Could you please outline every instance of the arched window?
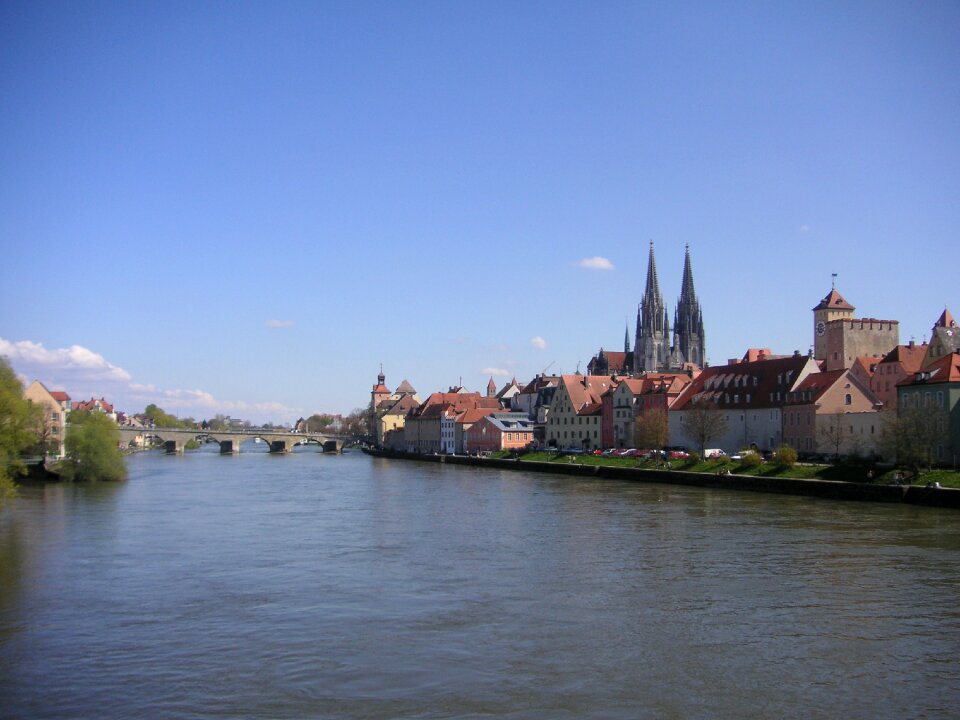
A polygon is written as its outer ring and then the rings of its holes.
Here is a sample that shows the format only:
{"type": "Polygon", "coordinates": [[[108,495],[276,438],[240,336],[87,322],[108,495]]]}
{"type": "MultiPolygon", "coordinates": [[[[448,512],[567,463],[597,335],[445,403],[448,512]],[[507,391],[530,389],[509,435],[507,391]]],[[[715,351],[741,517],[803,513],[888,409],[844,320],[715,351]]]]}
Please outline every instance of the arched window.
{"type": "Polygon", "coordinates": [[[851,394],[845,394],[844,399],[844,404],[847,405],[851,405],[852,403],[852,398],[851,394]]]}

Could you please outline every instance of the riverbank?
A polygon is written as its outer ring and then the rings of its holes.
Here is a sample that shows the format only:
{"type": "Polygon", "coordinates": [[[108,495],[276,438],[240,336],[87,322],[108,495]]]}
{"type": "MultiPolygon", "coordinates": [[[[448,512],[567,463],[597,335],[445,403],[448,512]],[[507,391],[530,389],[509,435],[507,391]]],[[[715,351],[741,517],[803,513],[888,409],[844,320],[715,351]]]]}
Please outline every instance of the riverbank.
{"type": "Polygon", "coordinates": [[[451,455],[423,455],[379,449],[367,449],[363,451],[377,457],[415,461],[570,475],[599,478],[733,490],[806,496],[827,499],[896,503],[960,509],[960,490],[912,485],[892,485],[824,480],[726,474],[721,475],[668,469],[657,469],[609,466],[571,462],[563,463],[451,455]]]}

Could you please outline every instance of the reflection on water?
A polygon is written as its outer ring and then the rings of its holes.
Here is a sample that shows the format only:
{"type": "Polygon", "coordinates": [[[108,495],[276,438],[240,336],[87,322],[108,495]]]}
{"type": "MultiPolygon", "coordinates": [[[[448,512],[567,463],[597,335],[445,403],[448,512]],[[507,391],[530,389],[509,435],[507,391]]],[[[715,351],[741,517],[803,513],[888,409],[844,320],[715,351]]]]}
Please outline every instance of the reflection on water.
{"type": "Polygon", "coordinates": [[[387,461],[352,453],[337,457],[303,451],[281,457],[256,453],[135,456],[127,484],[26,486],[14,506],[0,512],[0,691],[10,717],[543,717],[944,717],[952,714],[960,686],[956,657],[960,639],[960,513],[935,509],[851,503],[387,461]]]}

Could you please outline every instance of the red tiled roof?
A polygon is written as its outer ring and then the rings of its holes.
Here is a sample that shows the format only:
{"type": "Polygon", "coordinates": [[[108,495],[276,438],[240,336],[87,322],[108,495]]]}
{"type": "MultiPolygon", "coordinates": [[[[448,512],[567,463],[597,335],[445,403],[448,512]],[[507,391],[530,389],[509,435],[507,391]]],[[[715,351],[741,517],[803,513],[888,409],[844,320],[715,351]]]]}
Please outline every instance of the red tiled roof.
{"type": "Polygon", "coordinates": [[[602,412],[602,405],[599,403],[589,403],[584,405],[577,414],[583,416],[596,415],[600,415],[602,412]]]}
{"type": "Polygon", "coordinates": [[[434,392],[413,412],[415,416],[424,417],[426,412],[432,407],[446,405],[450,406],[457,412],[478,407],[489,407],[496,410],[501,410],[498,398],[481,397],[479,392],[466,393],[448,392],[434,392]]]}
{"type": "Polygon", "coordinates": [[[786,401],[787,393],[793,391],[805,372],[817,372],[818,366],[811,358],[797,354],[790,357],[737,363],[721,366],[713,366],[706,369],[684,389],[673,406],[673,410],[682,410],[692,403],[708,401],[735,408],[765,408],[782,406],[786,401]]]}
{"type": "Polygon", "coordinates": [[[960,382],[960,350],[941,357],[921,372],[918,372],[898,383],[898,385],[950,383],[960,382]]]}
{"type": "Polygon", "coordinates": [[[892,350],[881,360],[879,364],[894,363],[900,363],[906,373],[911,374],[919,371],[928,349],[928,345],[925,343],[919,345],[915,344],[911,345],[898,345],[892,350]]]}
{"type": "Polygon", "coordinates": [[[88,401],[82,401],[74,404],[73,409],[80,410],[85,410],[89,411],[96,410],[99,406],[104,412],[109,414],[113,412],[113,406],[102,398],[99,400],[92,398],[88,401]]]}
{"type": "Polygon", "coordinates": [[[851,366],[860,366],[866,376],[870,377],[875,373],[875,368],[879,362],[878,358],[871,356],[861,356],[856,358],[855,358],[851,366]]]}
{"type": "Polygon", "coordinates": [[[934,327],[958,327],[955,321],[947,308],[945,308],[943,312],[936,322],[934,327]]]}
{"type": "Polygon", "coordinates": [[[580,413],[585,406],[601,402],[601,397],[613,383],[612,378],[604,376],[562,375],[562,380],[575,412],[580,413]]]}
{"type": "Polygon", "coordinates": [[[612,373],[624,369],[628,357],[628,353],[621,351],[612,351],[600,350],[607,362],[608,371],[612,373]]]}
{"type": "Polygon", "coordinates": [[[533,394],[538,392],[545,387],[556,386],[558,383],[558,376],[538,375],[526,385],[525,385],[521,391],[524,394],[533,394]]]}
{"type": "Polygon", "coordinates": [[[768,348],[748,348],[742,359],[745,362],[753,362],[771,357],[772,351],[768,348]]]}
{"type": "Polygon", "coordinates": [[[633,395],[660,393],[677,393],[693,381],[686,373],[649,373],[639,378],[629,378],[619,381],[627,386],[633,395]]]}
{"type": "Polygon", "coordinates": [[[59,402],[66,402],[71,400],[70,396],[66,392],[62,391],[51,391],[49,395],[59,402]]]}
{"type": "Polygon", "coordinates": [[[845,368],[830,371],[811,373],[798,384],[790,394],[790,404],[807,403],[814,402],[835,383],[848,372],[845,368]],[[812,394],[804,399],[806,393],[812,394]]]}
{"type": "Polygon", "coordinates": [[[463,411],[457,416],[456,421],[458,423],[467,423],[472,424],[489,415],[497,411],[495,408],[471,408],[463,411]]]}
{"type": "Polygon", "coordinates": [[[826,309],[838,309],[855,310],[854,306],[850,305],[834,288],[831,291],[813,310],[826,309]]]}

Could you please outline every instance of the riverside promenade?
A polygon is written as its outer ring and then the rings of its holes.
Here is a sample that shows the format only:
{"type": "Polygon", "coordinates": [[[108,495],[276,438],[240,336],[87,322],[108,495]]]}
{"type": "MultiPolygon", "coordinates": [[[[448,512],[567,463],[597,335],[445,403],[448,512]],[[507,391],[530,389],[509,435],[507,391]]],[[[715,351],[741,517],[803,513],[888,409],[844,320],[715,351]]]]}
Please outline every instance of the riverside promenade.
{"type": "Polygon", "coordinates": [[[796,495],[826,499],[894,503],[960,509],[960,490],[912,485],[894,485],[850,482],[816,479],[806,479],[730,474],[720,475],[679,470],[636,468],[587,464],[527,461],[521,459],[489,458],[455,455],[427,455],[379,449],[364,449],[365,453],[378,457],[414,461],[531,472],[539,472],[573,476],[756,492],[796,495]]]}

